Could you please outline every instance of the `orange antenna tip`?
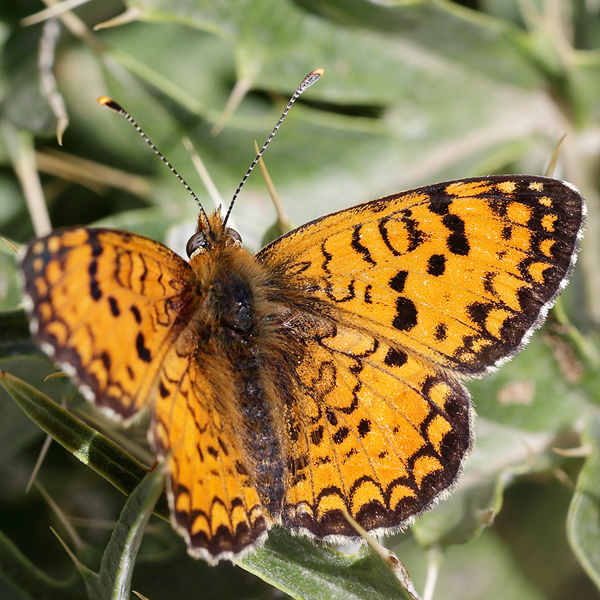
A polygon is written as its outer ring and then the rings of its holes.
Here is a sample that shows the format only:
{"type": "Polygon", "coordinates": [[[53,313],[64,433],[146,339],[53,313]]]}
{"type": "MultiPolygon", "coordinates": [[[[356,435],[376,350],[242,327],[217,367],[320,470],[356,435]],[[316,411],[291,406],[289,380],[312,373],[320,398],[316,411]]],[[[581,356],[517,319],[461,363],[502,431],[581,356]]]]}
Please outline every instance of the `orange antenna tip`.
{"type": "Polygon", "coordinates": [[[321,77],[324,73],[324,69],[320,68],[316,68],[318,69],[314,69],[307,77],[307,79],[314,76],[315,80],[321,77]]]}
{"type": "Polygon", "coordinates": [[[123,113],[125,112],[121,106],[115,101],[111,98],[107,96],[103,96],[98,98],[98,104],[111,110],[118,113],[123,113]]]}

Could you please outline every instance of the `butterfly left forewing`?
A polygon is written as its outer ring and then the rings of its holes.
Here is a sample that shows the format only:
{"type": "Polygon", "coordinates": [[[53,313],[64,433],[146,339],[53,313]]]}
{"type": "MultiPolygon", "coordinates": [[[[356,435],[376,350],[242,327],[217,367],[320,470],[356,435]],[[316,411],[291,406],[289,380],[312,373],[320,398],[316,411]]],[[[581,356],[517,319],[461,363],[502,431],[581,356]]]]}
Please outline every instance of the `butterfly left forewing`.
{"type": "Polygon", "coordinates": [[[538,327],[572,272],[585,219],[585,202],[571,185],[544,177],[520,176],[494,176],[433,185],[377,200],[316,220],[278,239],[260,252],[257,257],[273,270],[283,273],[290,286],[305,289],[308,297],[314,297],[339,310],[339,318],[349,325],[365,328],[395,344],[404,345],[437,364],[467,375],[481,374],[517,352],[533,330],[538,327]]]}

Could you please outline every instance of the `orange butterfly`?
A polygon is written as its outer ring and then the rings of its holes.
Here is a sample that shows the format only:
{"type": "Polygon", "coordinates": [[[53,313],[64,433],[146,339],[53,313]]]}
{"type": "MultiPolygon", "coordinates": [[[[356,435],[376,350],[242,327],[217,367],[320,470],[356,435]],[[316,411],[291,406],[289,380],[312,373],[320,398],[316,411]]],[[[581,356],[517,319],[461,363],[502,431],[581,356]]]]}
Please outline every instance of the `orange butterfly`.
{"type": "Polygon", "coordinates": [[[217,212],[199,217],[198,229],[187,244],[189,263],[159,243],[132,233],[105,229],[79,228],[62,230],[31,242],[20,257],[32,333],[44,351],[78,382],[84,396],[109,413],[128,422],[147,407],[151,412],[150,442],[159,459],[168,463],[168,490],[173,524],[186,540],[190,553],[213,564],[222,559],[237,559],[265,539],[269,528],[276,524],[318,540],[339,541],[357,537],[343,515],[345,510],[367,530],[381,535],[403,529],[453,487],[472,445],[473,409],[461,379],[485,374],[515,355],[541,323],[572,272],[585,218],[585,202],[572,184],[534,176],[493,176],[437,184],[379,199],[312,221],[271,243],[254,256],[243,248],[239,236],[217,212]]]}

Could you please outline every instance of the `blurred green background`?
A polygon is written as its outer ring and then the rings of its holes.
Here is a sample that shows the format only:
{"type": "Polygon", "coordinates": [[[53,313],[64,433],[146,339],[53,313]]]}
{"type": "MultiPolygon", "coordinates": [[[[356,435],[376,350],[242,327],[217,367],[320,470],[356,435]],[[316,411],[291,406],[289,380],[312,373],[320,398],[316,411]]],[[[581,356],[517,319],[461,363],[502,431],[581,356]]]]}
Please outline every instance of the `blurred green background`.
{"type": "MultiPolygon", "coordinates": [[[[430,594],[431,574],[438,572],[433,599],[597,599],[600,585],[600,440],[598,330],[600,319],[598,189],[600,138],[600,2],[593,0],[475,0],[462,2],[382,0],[92,0],[49,24],[22,22],[47,6],[37,0],[21,0],[0,5],[0,234],[19,246],[44,228],[45,209],[35,200],[41,190],[52,227],[95,223],[140,232],[181,252],[198,218],[196,204],[126,122],[96,105],[98,96],[110,95],[125,107],[196,192],[207,209],[214,208],[181,138],[189,137],[226,203],[254,156],[253,142],[263,143],[296,86],[309,71],[322,66],[326,75],[297,102],[264,159],[292,222],[296,225],[369,199],[437,181],[494,173],[544,173],[560,137],[566,133],[554,175],[574,183],[588,200],[588,226],[577,268],[560,306],[523,352],[497,373],[469,385],[478,414],[476,447],[455,494],[421,519],[410,531],[386,541],[408,568],[418,593],[430,594]],[[226,123],[219,120],[234,89],[241,98],[226,123]],[[93,31],[92,27],[121,15],[126,23],[93,31]],[[60,147],[55,132],[69,118],[60,147]]],[[[49,529],[50,525],[72,546],[69,533],[37,488],[24,491],[46,436],[2,389],[0,394],[0,598],[84,598],[86,593],[70,559],[49,529]]],[[[153,518],[134,567],[133,588],[152,600],[167,598],[281,598],[287,595],[243,569],[225,563],[213,568],[187,557],[183,543],[165,522],[153,518]]],[[[125,500],[119,492],[57,444],[51,445],[38,478],[81,537],[78,558],[95,570],[125,500]]],[[[0,245],[0,368],[24,379],[103,431],[144,444],[144,427],[123,433],[99,418],[65,380],[42,381],[54,368],[34,350],[23,329],[13,249],[0,245]]],[[[386,598],[378,577],[367,574],[351,593],[334,583],[334,561],[310,543],[290,547],[292,571],[282,577],[271,560],[279,550],[275,540],[257,563],[244,566],[297,598],[386,598]]],[[[250,250],[258,250],[266,230],[275,222],[275,212],[259,173],[254,173],[232,212],[234,224],[250,250]]]]}

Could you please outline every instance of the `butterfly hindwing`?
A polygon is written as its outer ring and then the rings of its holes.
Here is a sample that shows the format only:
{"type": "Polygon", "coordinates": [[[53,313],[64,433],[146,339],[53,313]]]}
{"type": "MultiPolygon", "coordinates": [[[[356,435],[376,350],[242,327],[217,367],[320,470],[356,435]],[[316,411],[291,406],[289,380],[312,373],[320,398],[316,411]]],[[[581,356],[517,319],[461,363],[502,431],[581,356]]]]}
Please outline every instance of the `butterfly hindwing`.
{"type": "Polygon", "coordinates": [[[455,481],[471,445],[472,411],[467,390],[452,378],[442,377],[433,367],[417,357],[398,351],[367,333],[333,324],[327,326],[315,319],[315,334],[306,338],[306,325],[302,333],[305,351],[296,372],[297,382],[295,400],[288,403],[291,428],[288,447],[294,460],[291,464],[284,510],[284,524],[294,530],[302,531],[318,538],[331,540],[357,536],[343,515],[344,509],[365,529],[379,533],[391,532],[405,526],[443,494],[455,481]]]}
{"type": "Polygon", "coordinates": [[[169,479],[169,497],[174,525],[187,541],[190,553],[213,564],[221,559],[238,557],[264,538],[270,522],[263,508],[236,432],[237,415],[227,412],[231,402],[228,398],[219,398],[219,386],[213,385],[216,377],[226,381],[230,375],[226,358],[206,355],[199,360],[193,349],[196,345],[184,335],[176,343],[165,357],[158,384],[159,389],[153,410],[151,439],[155,452],[168,465],[169,479]]]}

